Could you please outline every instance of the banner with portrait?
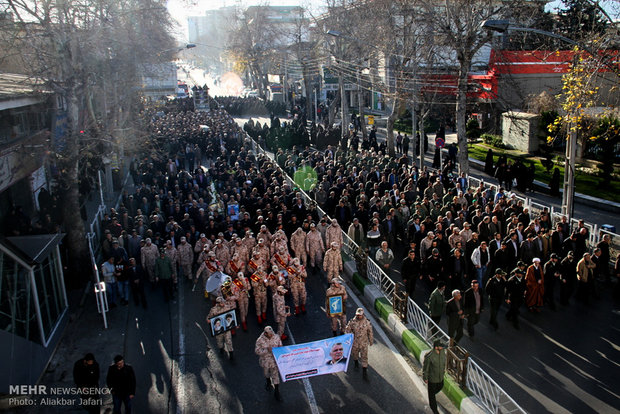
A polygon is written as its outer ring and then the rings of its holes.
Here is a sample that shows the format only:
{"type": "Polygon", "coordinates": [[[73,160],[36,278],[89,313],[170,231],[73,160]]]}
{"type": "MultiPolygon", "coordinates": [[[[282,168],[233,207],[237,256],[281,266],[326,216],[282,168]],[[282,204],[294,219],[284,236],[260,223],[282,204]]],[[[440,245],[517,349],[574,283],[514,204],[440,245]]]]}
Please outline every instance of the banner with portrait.
{"type": "Polygon", "coordinates": [[[211,335],[214,336],[224,333],[238,326],[236,314],[234,308],[228,311],[212,317],[210,326],[211,330],[211,335]]]}
{"type": "Polygon", "coordinates": [[[346,372],[353,343],[353,334],[345,334],[339,336],[311,342],[273,348],[272,351],[281,375],[282,381],[286,381],[339,372],[346,372]]]}

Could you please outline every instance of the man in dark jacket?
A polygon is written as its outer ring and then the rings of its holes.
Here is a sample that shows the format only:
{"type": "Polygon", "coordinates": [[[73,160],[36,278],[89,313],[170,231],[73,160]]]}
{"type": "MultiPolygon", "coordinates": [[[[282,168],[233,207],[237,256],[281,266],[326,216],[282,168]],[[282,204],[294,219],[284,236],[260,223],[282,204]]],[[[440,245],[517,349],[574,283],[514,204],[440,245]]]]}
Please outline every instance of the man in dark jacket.
{"type": "Polygon", "coordinates": [[[552,253],[548,262],[544,266],[544,280],[545,284],[544,301],[547,302],[552,310],[556,309],[554,298],[554,290],[556,283],[560,280],[561,274],[561,265],[559,261],[559,257],[556,253],[552,253]]]}
{"type": "Polygon", "coordinates": [[[474,325],[479,322],[480,315],[484,307],[483,296],[479,290],[479,284],[477,279],[473,279],[471,282],[471,287],[465,291],[463,301],[463,306],[467,319],[467,326],[468,334],[472,339],[474,336],[474,325]]]}
{"type": "Polygon", "coordinates": [[[429,351],[426,355],[423,362],[423,380],[428,386],[428,391],[429,405],[433,413],[438,413],[436,398],[436,394],[443,388],[446,363],[446,355],[445,346],[440,340],[436,340],[433,345],[433,350],[429,351]]]}
{"type": "Polygon", "coordinates": [[[513,274],[507,282],[506,285],[506,301],[509,306],[509,310],[506,314],[506,318],[511,321],[516,329],[519,329],[518,315],[520,306],[524,303],[524,297],[526,289],[525,274],[524,266],[520,266],[513,270],[513,274]]]}
{"type": "Polygon", "coordinates": [[[485,290],[489,297],[490,311],[490,323],[496,331],[499,327],[497,320],[497,314],[505,297],[505,284],[506,282],[505,277],[506,273],[501,268],[496,269],[494,277],[489,279],[486,285],[485,290]]]}
{"type": "Polygon", "coordinates": [[[463,309],[461,292],[457,289],[452,291],[452,298],[446,304],[446,312],[448,319],[448,333],[451,339],[453,339],[455,346],[463,335],[463,320],[465,316],[463,309]]]}
{"type": "MultiPolygon", "coordinates": [[[[99,365],[92,353],[87,353],[84,357],[75,362],[73,370],[73,376],[76,387],[81,388],[99,388],[100,370],[99,365]]],[[[89,395],[90,398],[84,398],[84,402],[83,407],[90,413],[100,413],[100,406],[97,402],[99,401],[98,395],[89,395]]]]}
{"type": "Polygon", "coordinates": [[[113,412],[115,414],[121,414],[121,405],[125,404],[125,413],[130,414],[132,410],[132,401],[135,395],[136,381],[134,370],[130,365],[125,364],[124,359],[122,355],[116,355],[114,358],[114,363],[109,367],[106,379],[107,386],[111,389],[114,407],[113,412]]]}
{"type": "Polygon", "coordinates": [[[412,296],[415,290],[416,285],[417,281],[421,276],[420,269],[420,260],[416,257],[415,250],[411,249],[408,253],[408,256],[402,261],[401,270],[401,275],[409,296],[412,296]]]}

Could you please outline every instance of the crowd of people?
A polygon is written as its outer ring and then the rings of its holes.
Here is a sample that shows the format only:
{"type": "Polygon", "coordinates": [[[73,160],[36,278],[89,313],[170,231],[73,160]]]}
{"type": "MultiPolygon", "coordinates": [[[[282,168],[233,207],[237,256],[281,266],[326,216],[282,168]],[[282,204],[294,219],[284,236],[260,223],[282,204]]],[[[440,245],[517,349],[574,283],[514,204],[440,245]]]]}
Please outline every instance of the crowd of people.
{"type": "MultiPolygon", "coordinates": [[[[236,330],[220,317],[236,308],[240,328],[246,330],[253,313],[257,324],[265,326],[268,320],[274,320],[276,325],[264,328],[264,336],[270,338],[273,333],[281,341],[286,341],[285,327],[287,318],[293,314],[301,318],[306,312],[306,278],[326,274],[328,286],[325,297],[340,296],[346,304],[346,292],[342,284],[343,261],[340,252],[344,237],[336,221],[321,220],[315,203],[306,204],[301,193],[286,183],[282,170],[266,156],[251,151],[242,131],[224,110],[201,112],[171,110],[153,114],[149,133],[158,146],[150,153],[134,159],[130,169],[136,189],[131,193],[124,191],[118,208],[104,216],[102,250],[105,261],[100,268],[107,286],[108,300],[111,308],[128,304],[133,297],[134,304],[146,307],[150,290],[160,290],[167,302],[174,299],[179,281],[185,279],[204,291],[212,305],[207,316],[220,351],[234,360],[232,335],[236,330]],[[222,280],[213,290],[209,285],[216,276],[222,280]]],[[[370,323],[351,323],[344,314],[327,314],[334,336],[357,330],[355,362],[361,361],[364,378],[368,378],[367,346],[372,345],[370,323]],[[360,325],[366,328],[364,341],[360,325]]],[[[257,344],[257,351],[269,385],[278,385],[278,377],[257,344]]],[[[278,387],[274,387],[276,398],[281,399],[278,387]]]]}
{"type": "MultiPolygon", "coordinates": [[[[554,310],[558,292],[561,305],[567,305],[576,290],[578,299],[585,303],[598,297],[599,291],[611,279],[609,238],[605,236],[597,246],[588,246],[589,234],[583,222],[572,230],[566,220],[553,224],[547,211],[533,216],[520,200],[501,187],[495,192],[482,186],[471,188],[465,175],[455,173],[455,164],[448,159],[441,171],[417,167],[404,151],[397,157],[389,157],[374,147],[329,146],[320,152],[307,147],[275,150],[275,160],[251,150],[252,144],[226,111],[218,109],[202,113],[172,107],[151,115],[150,135],[159,149],[135,158],[130,168],[136,191],[124,194],[119,208],[105,217],[102,272],[107,284],[111,306],[128,304],[132,291],[134,303],[147,307],[145,287],[161,288],[166,301],[173,299],[178,282],[183,278],[205,287],[213,274],[226,274],[218,288],[207,292],[213,303],[207,318],[209,324],[236,307],[242,329],[246,330],[252,305],[257,324],[266,324],[269,301],[277,328],[266,327],[255,347],[269,386],[279,384],[273,362],[263,349],[287,339],[284,328],[288,316],[306,314],[306,277],[325,274],[329,286],[325,296],[347,296],[342,283],[343,262],[340,251],[345,233],[392,277],[396,266],[410,295],[422,284],[431,298],[428,311],[436,322],[447,314],[449,335],[457,342],[463,334],[463,320],[471,337],[484,305],[484,292],[490,303],[490,325],[497,329],[497,314],[503,303],[508,303],[510,320],[517,329],[520,305],[539,313],[545,303],[554,310]],[[306,168],[316,172],[303,183],[313,199],[309,202],[284,178],[306,168]],[[393,266],[397,257],[404,257],[400,265],[393,266]]],[[[216,336],[219,349],[233,359],[232,330],[219,327],[216,336]]],[[[344,315],[331,315],[327,312],[334,335],[355,329],[344,315]]],[[[364,344],[352,359],[361,361],[367,379],[367,346],[373,343],[366,331],[354,339],[364,344]]]]}

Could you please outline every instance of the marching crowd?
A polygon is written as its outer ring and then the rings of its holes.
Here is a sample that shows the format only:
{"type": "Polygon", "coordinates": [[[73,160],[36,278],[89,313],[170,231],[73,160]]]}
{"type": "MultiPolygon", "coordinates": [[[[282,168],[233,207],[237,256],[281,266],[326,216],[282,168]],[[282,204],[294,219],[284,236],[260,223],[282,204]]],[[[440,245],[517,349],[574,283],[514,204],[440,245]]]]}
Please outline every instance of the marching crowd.
{"type": "MultiPolygon", "coordinates": [[[[447,314],[449,335],[457,342],[462,337],[464,319],[472,338],[487,296],[490,308],[490,324],[497,330],[497,313],[504,302],[510,307],[507,316],[518,329],[519,308],[524,304],[532,312],[539,312],[545,303],[555,310],[557,289],[561,305],[567,305],[574,291],[583,303],[597,297],[607,281],[618,274],[618,263],[612,276],[609,268],[610,252],[608,236],[596,246],[588,246],[589,232],[582,222],[573,230],[565,219],[553,224],[547,211],[535,216],[510,192],[468,187],[467,176],[454,173],[455,164],[449,160],[441,171],[418,168],[405,153],[394,159],[372,148],[330,147],[319,152],[308,148],[276,151],[274,163],[266,155],[254,153],[245,135],[226,111],[195,112],[169,106],[165,111],[151,114],[150,134],[161,150],[133,159],[131,170],[136,192],[123,194],[121,206],[105,217],[105,238],[101,247],[106,261],[101,267],[111,306],[128,304],[131,292],[135,304],[147,307],[145,287],[161,287],[166,301],[171,300],[182,277],[202,287],[217,271],[226,274],[219,289],[208,292],[213,303],[206,320],[236,308],[244,331],[251,311],[260,325],[266,324],[269,301],[277,328],[265,327],[255,346],[269,388],[274,385],[276,398],[280,399],[278,371],[270,349],[286,340],[285,327],[291,301],[294,316],[306,314],[306,277],[325,273],[329,286],[325,295],[348,298],[340,277],[343,271],[342,255],[343,231],[393,278],[394,258],[404,256],[399,272],[411,296],[421,281],[427,290],[429,313],[436,322],[447,314]],[[299,191],[285,180],[282,170],[290,176],[309,167],[317,174],[308,178],[312,202],[306,202],[299,191]],[[328,215],[321,217],[318,206],[328,215]]],[[[360,360],[367,380],[367,351],[373,340],[371,326],[360,308],[349,322],[344,314],[332,315],[327,311],[333,333],[354,332],[353,361],[360,360]]],[[[232,329],[216,334],[217,346],[233,360],[232,329]]]]}

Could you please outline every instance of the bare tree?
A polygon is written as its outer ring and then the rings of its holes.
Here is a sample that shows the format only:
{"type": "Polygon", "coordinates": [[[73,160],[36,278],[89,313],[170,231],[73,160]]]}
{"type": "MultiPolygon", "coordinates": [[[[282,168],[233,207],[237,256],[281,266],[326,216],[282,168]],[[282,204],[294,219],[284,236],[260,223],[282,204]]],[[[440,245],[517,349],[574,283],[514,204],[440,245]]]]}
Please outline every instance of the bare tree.
{"type": "Polygon", "coordinates": [[[79,194],[80,162],[89,151],[107,151],[116,140],[117,130],[125,127],[134,108],[138,64],[157,56],[157,52],[170,47],[173,43],[167,31],[169,18],[163,2],[158,0],[5,0],[5,10],[14,18],[9,37],[20,47],[19,56],[22,72],[45,81],[49,89],[62,98],[63,107],[57,109],[66,112],[68,129],[54,152],[60,171],[59,184],[63,215],[70,256],[68,265],[75,282],[81,283],[87,259],[84,224],[80,216],[79,194]]]}

